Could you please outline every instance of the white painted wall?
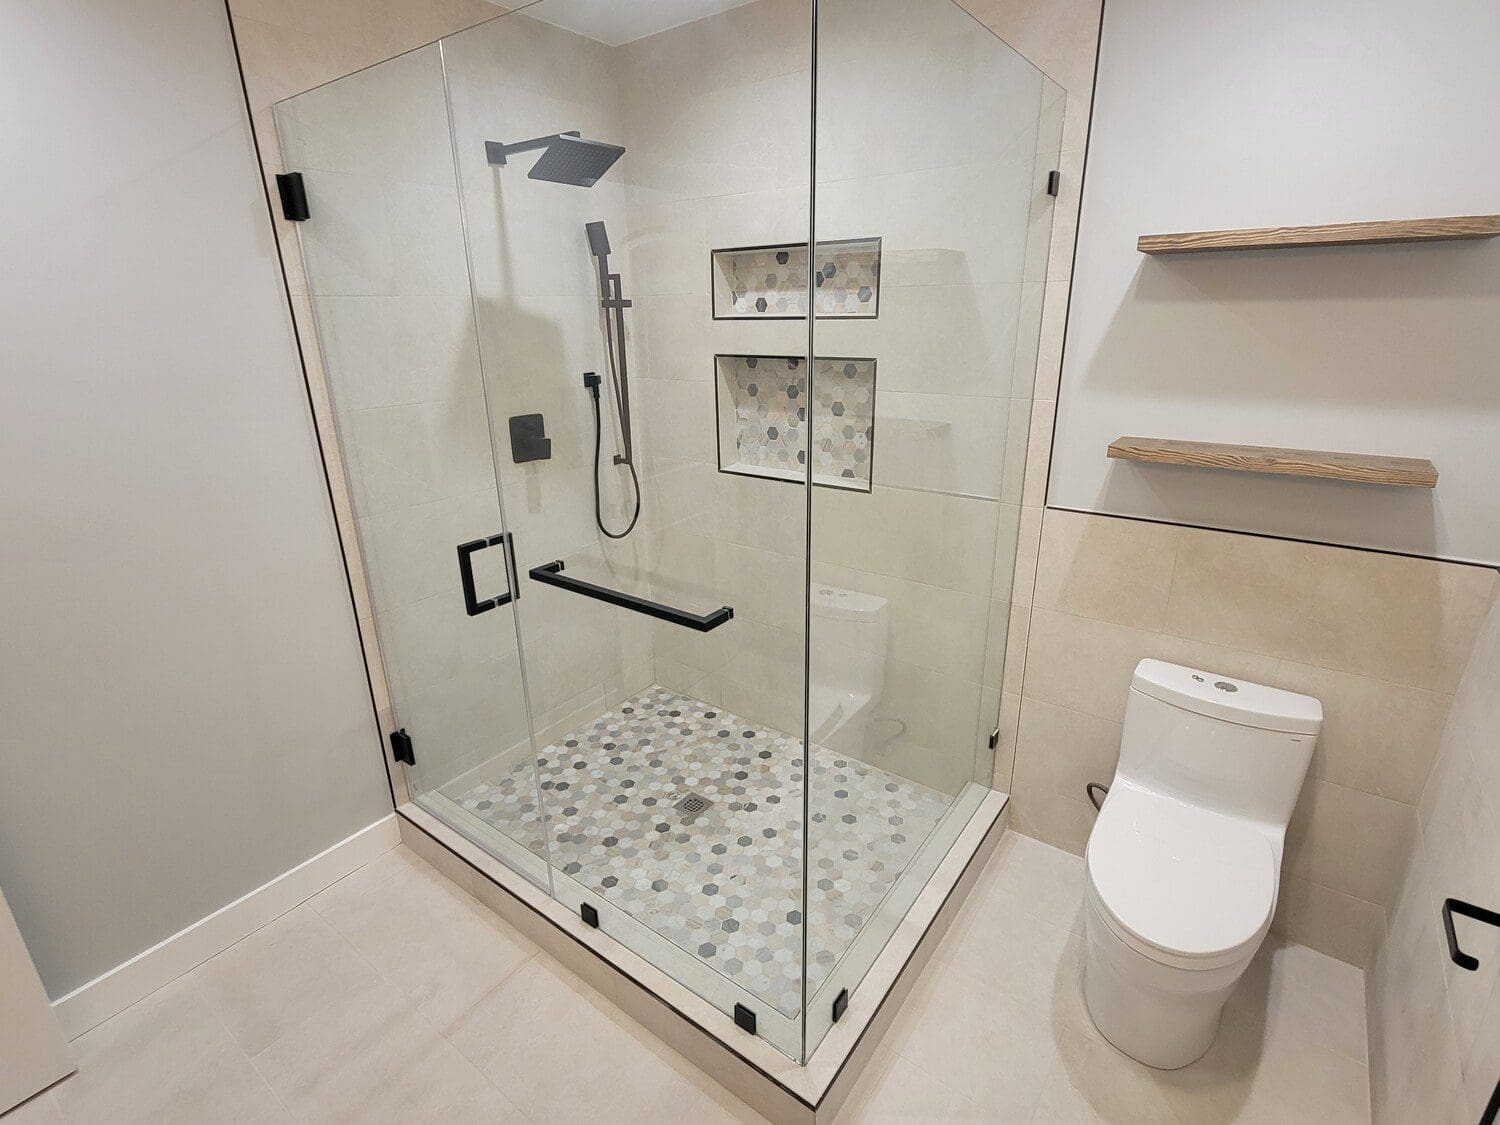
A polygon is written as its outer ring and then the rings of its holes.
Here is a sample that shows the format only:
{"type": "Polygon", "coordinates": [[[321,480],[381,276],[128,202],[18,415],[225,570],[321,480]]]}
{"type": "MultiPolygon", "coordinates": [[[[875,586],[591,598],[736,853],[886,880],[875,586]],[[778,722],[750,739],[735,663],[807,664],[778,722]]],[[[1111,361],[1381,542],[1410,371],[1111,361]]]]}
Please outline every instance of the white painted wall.
{"type": "Polygon", "coordinates": [[[0,583],[0,880],[52,997],[70,991],[386,815],[391,805],[347,592],[223,6],[213,0],[143,0],[129,5],[0,3],[0,193],[8,208],[0,237],[0,583]]]}
{"type": "Polygon", "coordinates": [[[1500,76],[1492,51],[1500,38],[1500,8],[1490,0],[1446,0],[1423,6],[1388,0],[1249,0],[1232,6],[1183,0],[1110,0],[1106,7],[1049,494],[1050,505],[1479,561],[1500,560],[1500,506],[1493,501],[1493,470],[1500,441],[1500,241],[1160,257],[1143,257],[1134,244],[1145,233],[1500,212],[1500,148],[1495,135],[1500,76]],[[1106,460],[1107,443],[1124,434],[1430,457],[1442,475],[1435,492],[1136,465],[1106,460]]]}

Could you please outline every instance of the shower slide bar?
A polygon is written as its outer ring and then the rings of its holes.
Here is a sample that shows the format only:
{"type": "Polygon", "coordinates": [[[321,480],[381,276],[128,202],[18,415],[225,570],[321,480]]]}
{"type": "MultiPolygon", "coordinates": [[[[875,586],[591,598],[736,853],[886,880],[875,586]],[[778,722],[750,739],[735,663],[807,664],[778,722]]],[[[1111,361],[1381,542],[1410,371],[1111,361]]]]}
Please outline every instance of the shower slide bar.
{"type": "Polygon", "coordinates": [[[529,576],[535,581],[565,589],[623,608],[701,632],[706,632],[716,628],[733,618],[733,608],[725,605],[703,616],[563,574],[564,564],[561,559],[530,569],[529,576]]]}

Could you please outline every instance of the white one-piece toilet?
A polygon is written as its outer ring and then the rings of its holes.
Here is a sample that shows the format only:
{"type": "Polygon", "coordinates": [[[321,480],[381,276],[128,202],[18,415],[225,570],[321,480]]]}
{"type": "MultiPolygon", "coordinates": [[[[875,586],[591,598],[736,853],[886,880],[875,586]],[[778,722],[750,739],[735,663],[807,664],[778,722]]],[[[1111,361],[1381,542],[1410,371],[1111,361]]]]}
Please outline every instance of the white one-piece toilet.
{"type": "Polygon", "coordinates": [[[1118,767],[1086,849],[1084,996],[1094,1025],[1117,1048],[1149,1066],[1170,1069],[1186,1066],[1204,1054],[1215,1038],[1223,1005],[1268,932],[1276,903],[1285,831],[1310,762],[1323,717],[1318,699],[1148,659],[1137,665],[1129,692],[1118,767]]]}

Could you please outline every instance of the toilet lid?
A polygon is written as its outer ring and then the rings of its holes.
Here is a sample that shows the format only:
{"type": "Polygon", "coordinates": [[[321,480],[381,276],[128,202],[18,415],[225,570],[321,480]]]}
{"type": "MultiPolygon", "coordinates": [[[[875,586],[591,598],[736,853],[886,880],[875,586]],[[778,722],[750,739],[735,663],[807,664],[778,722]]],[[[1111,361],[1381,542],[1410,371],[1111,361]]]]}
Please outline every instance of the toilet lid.
{"type": "Polygon", "coordinates": [[[1090,836],[1086,857],[1087,872],[1098,898],[1116,923],[1137,940],[1178,959],[1218,958],[1262,937],[1275,903],[1278,863],[1270,839],[1251,824],[1137,789],[1118,786],[1109,795],[1090,836]]]}

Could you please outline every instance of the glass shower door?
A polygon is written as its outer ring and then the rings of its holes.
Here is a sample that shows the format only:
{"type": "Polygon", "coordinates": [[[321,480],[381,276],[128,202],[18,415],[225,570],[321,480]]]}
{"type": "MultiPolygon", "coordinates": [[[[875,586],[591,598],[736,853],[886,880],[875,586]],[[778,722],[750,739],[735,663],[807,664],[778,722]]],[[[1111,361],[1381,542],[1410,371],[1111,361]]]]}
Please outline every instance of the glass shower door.
{"type": "Polygon", "coordinates": [[[801,1056],[802,771],[805,501],[794,480],[720,473],[723,355],[803,360],[805,321],[716,321],[707,284],[714,250],[781,242],[806,259],[810,3],[753,4],[726,16],[716,2],[666,18],[640,5],[622,25],[572,2],[543,1],[442,41],[490,422],[524,596],[519,606],[556,898],[571,910],[596,912],[601,928],[730,1015],[738,1005],[756,1014],[756,1033],[793,1057],[801,1056]],[[763,72],[745,69],[747,45],[761,41],[746,16],[776,35],[763,72]]]}
{"type": "Polygon", "coordinates": [[[529,734],[524,671],[514,617],[519,577],[508,563],[510,544],[492,452],[447,115],[440,47],[434,43],[278,104],[275,118],[285,167],[302,175],[311,214],[298,228],[317,333],[322,372],[310,371],[315,388],[326,381],[338,433],[331,474],[336,490],[347,480],[355,526],[341,528],[353,558],[361,558],[371,598],[361,630],[377,634],[392,710],[381,722],[394,735],[410,798],[545,887],[550,885],[546,835],[529,734]]]}

